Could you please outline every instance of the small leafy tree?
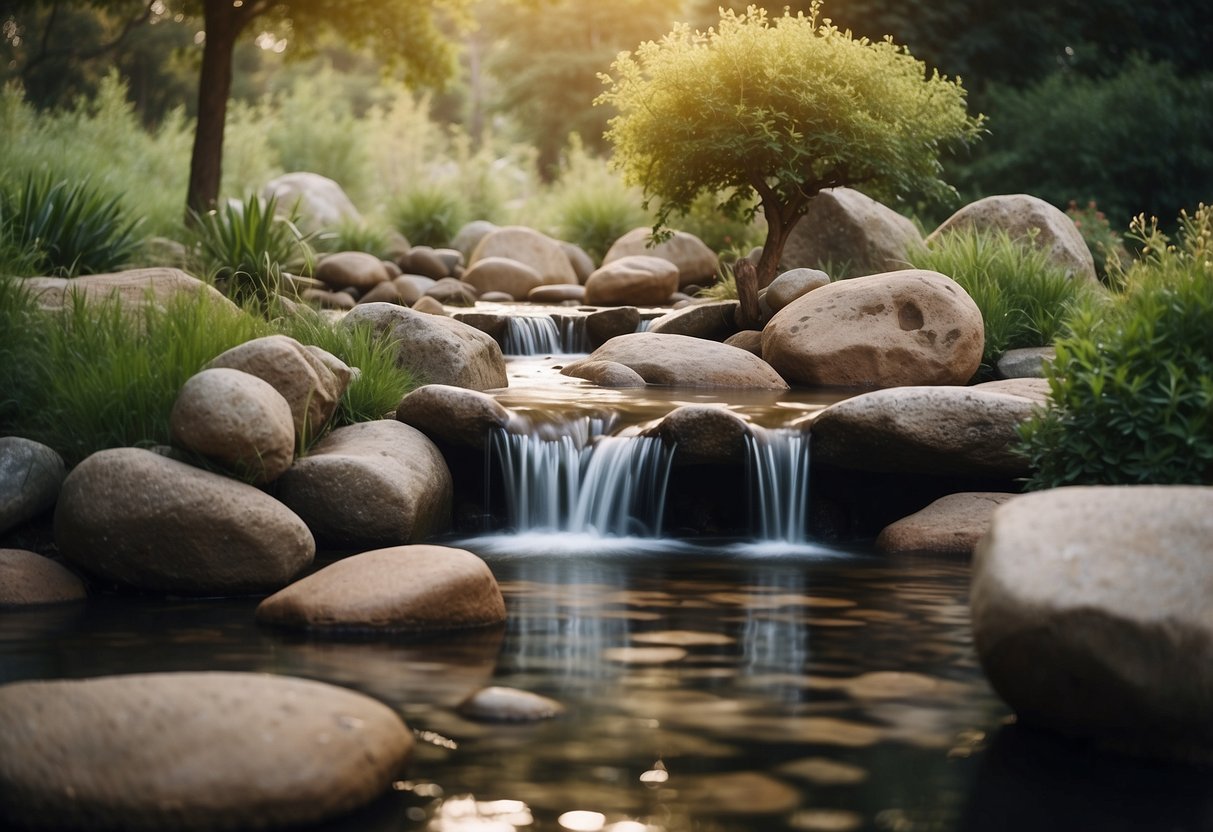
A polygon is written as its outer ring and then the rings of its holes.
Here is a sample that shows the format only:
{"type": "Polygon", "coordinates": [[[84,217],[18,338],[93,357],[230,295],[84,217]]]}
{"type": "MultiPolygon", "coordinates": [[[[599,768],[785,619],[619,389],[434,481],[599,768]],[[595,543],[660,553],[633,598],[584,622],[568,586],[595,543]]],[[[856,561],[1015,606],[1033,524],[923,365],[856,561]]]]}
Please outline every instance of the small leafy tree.
{"type": "Polygon", "coordinates": [[[696,196],[705,191],[731,194],[720,207],[730,214],[753,213],[755,194],[767,221],[768,233],[757,270],[759,287],[773,280],[784,244],[811,201],[825,187],[855,186],[877,198],[893,199],[914,192],[938,196],[952,193],[940,177],[939,155],[945,147],[975,140],[982,120],[966,114],[964,86],[933,71],[890,40],[859,39],[819,18],[820,2],[808,13],[770,18],[754,5],[743,14],[725,10],[717,27],[701,33],[681,24],[659,42],[645,42],[633,53],[621,53],[603,80],[608,89],[597,100],[618,108],[607,132],[626,180],[644,187],[647,206],[656,199],[656,228],[663,227],[670,216],[689,209],[696,196]]]}

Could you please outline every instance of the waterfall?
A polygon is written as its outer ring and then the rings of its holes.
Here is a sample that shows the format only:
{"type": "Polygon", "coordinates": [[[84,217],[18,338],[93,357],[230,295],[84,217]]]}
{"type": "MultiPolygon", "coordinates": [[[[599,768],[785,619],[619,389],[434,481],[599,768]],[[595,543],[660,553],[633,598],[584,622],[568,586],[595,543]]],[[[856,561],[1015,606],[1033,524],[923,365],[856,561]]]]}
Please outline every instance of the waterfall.
{"type": "Polygon", "coordinates": [[[756,520],[757,535],[760,540],[799,544],[807,543],[807,529],[809,486],[809,432],[792,429],[768,430],[754,426],[746,437],[751,510],[756,520]]]}
{"type": "Polygon", "coordinates": [[[637,324],[634,332],[647,332],[652,324],[654,319],[641,319],[637,324]]]}
{"type": "Polygon", "coordinates": [[[523,356],[554,354],[572,354],[590,352],[584,316],[564,315],[555,316],[543,315],[516,315],[508,317],[502,348],[504,355],[523,356]]]}
{"type": "Polygon", "coordinates": [[[504,498],[511,523],[516,532],[565,532],[617,537],[624,536],[659,537],[673,450],[656,437],[602,435],[589,424],[575,424],[561,436],[549,438],[500,430],[493,433],[491,450],[501,469],[504,483],[504,498]]]}

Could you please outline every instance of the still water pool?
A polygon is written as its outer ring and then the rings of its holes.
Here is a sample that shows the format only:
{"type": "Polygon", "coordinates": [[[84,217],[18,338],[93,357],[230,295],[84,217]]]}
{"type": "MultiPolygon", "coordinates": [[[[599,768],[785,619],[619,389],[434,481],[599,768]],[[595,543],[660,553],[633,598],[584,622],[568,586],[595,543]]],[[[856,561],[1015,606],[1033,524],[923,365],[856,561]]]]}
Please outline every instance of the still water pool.
{"type": "Polygon", "coordinates": [[[612,832],[927,830],[1213,830],[1213,792],[1208,774],[1114,759],[1009,724],[1008,712],[986,684],[973,654],[967,619],[968,564],[922,558],[893,560],[838,552],[786,556],[706,549],[534,555],[466,540],[459,545],[484,552],[501,584],[510,612],[501,630],[424,639],[394,637],[344,641],[283,635],[254,624],[255,600],[172,600],[102,597],[76,607],[0,613],[0,681],[169,670],[249,670],[309,677],[360,690],[397,708],[418,736],[410,777],[364,812],[323,827],[328,830],[481,832],[608,830],[612,832]],[[466,695],[487,684],[517,687],[558,699],[568,710],[561,718],[537,724],[502,725],[467,722],[453,709],[466,695]]]}

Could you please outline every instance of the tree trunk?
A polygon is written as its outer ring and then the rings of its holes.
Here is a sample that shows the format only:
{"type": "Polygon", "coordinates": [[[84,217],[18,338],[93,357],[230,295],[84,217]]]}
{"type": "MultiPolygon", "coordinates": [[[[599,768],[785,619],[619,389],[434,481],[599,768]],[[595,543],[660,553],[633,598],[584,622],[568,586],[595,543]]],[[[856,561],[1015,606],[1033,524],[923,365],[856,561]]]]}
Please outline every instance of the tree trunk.
{"type": "Polygon", "coordinates": [[[768,286],[778,274],[778,268],[783,250],[792,229],[801,217],[794,214],[789,220],[772,222],[768,215],[768,231],[757,267],[757,281],[760,289],[768,286]]]}
{"type": "Polygon", "coordinates": [[[736,323],[739,329],[746,330],[757,330],[762,328],[761,312],[758,299],[758,280],[756,268],[750,260],[741,257],[733,266],[733,274],[740,305],[738,310],[736,323]]]}
{"type": "Polygon", "coordinates": [[[233,77],[232,60],[235,42],[250,17],[248,11],[253,5],[233,6],[231,0],[204,0],[204,21],[206,36],[199,80],[197,123],[192,153],[187,198],[187,224],[191,222],[191,212],[201,213],[216,207],[221,182],[223,144],[227,106],[233,77]]]}

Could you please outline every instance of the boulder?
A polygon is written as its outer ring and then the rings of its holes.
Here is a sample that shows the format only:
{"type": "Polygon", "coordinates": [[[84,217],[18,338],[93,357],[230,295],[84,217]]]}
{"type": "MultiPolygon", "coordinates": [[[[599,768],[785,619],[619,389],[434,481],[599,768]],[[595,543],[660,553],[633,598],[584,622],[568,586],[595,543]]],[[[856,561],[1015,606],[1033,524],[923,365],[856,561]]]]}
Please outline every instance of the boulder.
{"type": "Polygon", "coordinates": [[[203,370],[187,380],[180,391],[170,414],[170,428],[174,444],[215,461],[230,471],[258,485],[273,481],[287,469],[293,461],[296,437],[290,404],[270,384],[257,377],[235,369],[216,368],[203,370]]]}
{"type": "Polygon", "coordinates": [[[316,266],[315,277],[334,291],[338,291],[351,288],[364,292],[390,280],[391,276],[379,258],[368,253],[357,251],[345,251],[326,255],[320,259],[316,266]]]}
{"type": "Polygon", "coordinates": [[[286,335],[273,335],[252,340],[227,350],[208,363],[207,368],[228,368],[248,373],[270,384],[289,404],[296,437],[305,438],[319,435],[335,411],[352,378],[352,370],[335,356],[316,347],[307,347],[286,335]]]}
{"type": "Polygon", "coordinates": [[[1050,396],[1050,388],[1048,380],[1036,378],[1015,378],[996,380],[973,385],[970,389],[981,391],[1019,396],[1040,403],[1048,403],[1050,396]]]}
{"type": "Polygon", "coordinates": [[[441,247],[432,249],[433,254],[444,264],[447,269],[450,276],[460,278],[466,259],[463,253],[456,249],[452,248],[443,248],[441,247]]]}
{"type": "Polygon", "coordinates": [[[963,492],[944,496],[917,512],[893,523],[882,530],[876,539],[876,547],[881,551],[892,554],[913,554],[936,553],[969,556],[982,536],[988,531],[994,510],[1016,496],[1009,493],[985,492],[963,492]]]}
{"type": "Polygon", "coordinates": [[[398,292],[404,305],[411,306],[417,302],[437,282],[433,279],[419,275],[404,274],[392,281],[398,292]]]}
{"type": "Polygon", "coordinates": [[[528,691],[498,686],[489,686],[476,691],[455,708],[462,717],[478,721],[514,723],[538,721],[557,717],[564,713],[564,706],[555,700],[528,691]]]}
{"type": "Polygon", "coordinates": [[[811,385],[889,387],[905,385],[931,385],[964,384],[975,374],[980,365],[984,343],[984,326],[981,312],[965,291],[952,279],[932,271],[908,270],[835,282],[810,292],[778,311],[762,331],[762,357],[790,382],[811,385]]]}
{"type": "Polygon", "coordinates": [[[20,682],[0,688],[0,818],[24,828],[162,830],[268,829],[308,826],[360,807],[388,789],[410,758],[413,735],[394,710],[360,693],[315,681],[255,673],[197,672],[122,675],[81,680],[20,682]]]}
{"type": "Polygon", "coordinates": [[[456,234],[451,243],[451,247],[461,253],[466,260],[470,262],[471,256],[477,245],[490,233],[500,228],[496,224],[483,220],[477,220],[465,224],[456,234]]]}
{"type": "MultiPolygon", "coordinates": [[[[575,376],[590,382],[600,387],[609,388],[635,388],[647,386],[645,380],[634,370],[618,362],[599,360],[586,360],[578,363],[575,376]]],[[[575,373],[566,373],[571,375],[575,373]]]]}
{"type": "Polygon", "coordinates": [[[595,311],[586,316],[586,330],[591,346],[596,348],[616,336],[634,333],[640,321],[639,311],[634,307],[620,307],[595,311]]]}
{"type": "Polygon", "coordinates": [[[480,291],[474,286],[458,279],[448,277],[439,280],[425,292],[426,296],[431,298],[446,306],[452,306],[467,307],[474,306],[480,291]]]}
{"type": "Polygon", "coordinates": [[[596,268],[593,258],[579,246],[562,240],[559,244],[572,265],[579,282],[583,284],[588,277],[596,268]]]}
{"type": "Polygon", "coordinates": [[[1030,240],[1035,247],[1048,253],[1050,259],[1074,278],[1097,283],[1093,257],[1081,234],[1071,218],[1061,210],[1036,197],[1024,194],[989,196],[963,207],[942,223],[927,239],[929,243],[952,231],[963,229],[982,231],[1002,231],[1015,239],[1030,240]]]}
{"type": "Polygon", "coordinates": [[[649,256],[661,258],[674,264],[678,268],[679,282],[678,288],[692,284],[710,283],[715,279],[719,268],[719,262],[716,254],[696,236],[687,232],[675,231],[669,239],[654,246],[649,246],[652,229],[648,227],[640,227],[630,231],[614,243],[603,258],[603,265],[631,256],[649,256]]]}
{"type": "Polygon", "coordinates": [[[433,297],[427,295],[420,298],[412,305],[412,310],[416,312],[438,317],[448,316],[443,303],[433,297]]]}
{"type": "Polygon", "coordinates": [[[513,303],[519,300],[504,292],[491,291],[482,293],[478,298],[478,302],[487,303],[513,303]]]}
{"type": "Polygon", "coordinates": [[[584,286],[568,284],[539,286],[529,291],[525,298],[529,303],[550,304],[561,304],[570,302],[580,304],[585,302],[586,291],[584,286]]]}
{"type": "Polygon", "coordinates": [[[793,301],[811,291],[829,284],[831,279],[825,272],[810,268],[797,268],[784,272],[776,277],[766,289],[764,295],[767,304],[772,313],[779,311],[793,301]]]}
{"type": "Polygon", "coordinates": [[[1016,428],[1032,414],[1035,404],[1026,398],[959,387],[904,387],[869,392],[837,403],[820,412],[812,424],[813,459],[842,468],[858,470],[981,477],[1017,478],[1030,473],[1026,459],[1014,451],[1019,440],[1016,428]]]}
{"type": "Polygon", "coordinates": [[[819,269],[829,265],[837,274],[866,275],[903,269],[908,265],[908,251],[923,244],[922,235],[910,220],[860,192],[849,188],[837,187],[823,190],[809,202],[807,212],[794,227],[785,244],[780,261],[780,269],[787,270],[802,268],[819,269]]]}
{"type": "Polygon", "coordinates": [[[0,437],[0,535],[30,520],[51,508],[55,503],[66,474],[65,464],[59,454],[49,447],[29,439],[13,436],[0,437]]]}
{"type": "Polygon", "coordinates": [[[1021,496],[996,510],[990,532],[979,544],[973,561],[971,611],[975,648],[991,684],[1023,721],[1139,752],[1213,759],[1213,624],[1209,600],[1213,595],[1213,488],[1189,486],[1065,487],[1021,496]]]}
{"type": "Polygon", "coordinates": [[[449,318],[408,309],[389,304],[366,304],[350,312],[340,325],[345,326],[369,325],[377,332],[388,332],[395,343],[398,365],[412,370],[426,383],[446,384],[480,390],[499,388],[508,386],[504,359],[497,341],[479,330],[449,318]]]}
{"type": "Polygon", "coordinates": [[[320,630],[428,631],[466,629],[500,624],[506,620],[505,603],[494,576],[483,560],[466,550],[434,545],[412,545],[380,549],[344,558],[270,596],[258,606],[256,616],[261,623],[297,629],[320,630]]]}
{"type": "Polygon", "coordinates": [[[654,333],[683,335],[710,340],[722,341],[737,331],[735,320],[740,302],[733,300],[724,300],[693,303],[655,319],[651,324],[648,331],[654,333]]]}
{"type": "Polygon", "coordinates": [[[428,246],[415,246],[398,258],[397,263],[403,273],[420,275],[438,281],[451,275],[452,267],[436,250],[428,246]]]}
{"type": "Polygon", "coordinates": [[[392,280],[403,275],[403,272],[394,260],[384,259],[381,261],[387,271],[390,280],[392,280]]]}
{"type": "Polygon", "coordinates": [[[84,585],[76,575],[57,562],[30,551],[15,549],[0,549],[0,607],[45,605],[83,600],[87,595],[84,585]]]}
{"type": "Polygon", "coordinates": [[[493,337],[499,344],[504,342],[509,325],[510,316],[504,313],[482,312],[458,312],[450,316],[455,320],[475,328],[493,337]]]}
{"type": "Polygon", "coordinates": [[[319,541],[335,546],[348,547],[415,543],[446,529],[450,521],[453,484],[443,455],[425,435],[410,426],[390,419],[354,424],[333,431],[313,446],[308,457],[299,459],[277,482],[277,497],[300,516],[319,541]]]}
{"type": "Polygon", "coordinates": [[[394,280],[379,284],[366,292],[358,299],[357,303],[387,302],[388,303],[403,304],[403,300],[398,287],[394,280]]]}
{"type": "Polygon", "coordinates": [[[749,432],[748,426],[741,418],[722,406],[690,405],[677,408],[665,416],[653,432],[675,448],[674,463],[681,464],[726,463],[743,463],[746,458],[746,437],[749,432]]]}
{"type": "Polygon", "coordinates": [[[480,240],[468,260],[469,268],[487,257],[504,257],[525,263],[536,271],[544,284],[579,283],[572,265],[558,242],[532,229],[519,226],[507,226],[491,231],[480,240]]]}
{"type": "Polygon", "coordinates": [[[463,280],[475,287],[478,293],[493,291],[504,292],[517,299],[526,298],[530,291],[542,285],[542,281],[537,271],[524,263],[506,258],[493,256],[480,259],[465,273],[463,280]]]}
{"type": "Polygon", "coordinates": [[[303,300],[321,309],[326,309],[346,311],[355,307],[356,301],[351,295],[340,292],[331,292],[319,289],[306,289],[299,294],[303,300]]]}
{"type": "Polygon", "coordinates": [[[338,183],[331,179],[310,172],[292,172],[273,179],[264,186],[261,195],[264,200],[276,196],[279,211],[295,213],[298,217],[298,223],[305,231],[320,231],[336,229],[346,223],[361,224],[362,217],[338,183]]]}
{"type": "Polygon", "coordinates": [[[716,342],[685,336],[642,332],[613,338],[584,359],[567,364],[561,373],[580,378],[581,367],[590,362],[616,362],[632,369],[648,384],[685,387],[711,387],[778,390],[787,389],[787,384],[769,365],[751,353],[716,342]]]}
{"type": "Polygon", "coordinates": [[[482,392],[444,385],[426,385],[411,392],[403,398],[396,410],[396,419],[425,433],[431,440],[480,449],[486,447],[492,429],[506,426],[511,414],[496,399],[482,392]]]}
{"type": "Polygon", "coordinates": [[[761,358],[762,353],[761,332],[756,330],[743,330],[732,335],[725,339],[723,343],[727,345],[743,349],[761,358]]]}
{"type": "Polygon", "coordinates": [[[55,513],[54,536],[64,558],[82,570],[124,587],[177,594],[226,595],[272,591],[282,587],[312,562],[316,545],[304,522],[284,505],[254,487],[142,449],[120,448],[94,453],[72,471],[65,481],[55,513]]]}
{"type": "Polygon", "coordinates": [[[238,315],[240,309],[212,286],[175,268],[143,268],[107,274],[84,275],[73,278],[34,277],[23,279],[22,284],[43,310],[59,311],[72,304],[75,297],[90,305],[113,299],[126,311],[138,313],[148,306],[163,309],[178,298],[205,297],[212,308],[238,315]]]}
{"type": "Polygon", "coordinates": [[[1056,349],[1052,346],[1023,348],[1008,350],[999,357],[996,363],[998,374],[1004,379],[1027,378],[1045,378],[1045,366],[1049,364],[1056,358],[1056,349]]]}
{"type": "Polygon", "coordinates": [[[678,271],[676,266],[664,259],[643,255],[632,255],[609,262],[591,274],[585,284],[587,304],[611,306],[631,305],[652,306],[665,304],[678,287],[678,271]]]}

